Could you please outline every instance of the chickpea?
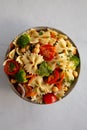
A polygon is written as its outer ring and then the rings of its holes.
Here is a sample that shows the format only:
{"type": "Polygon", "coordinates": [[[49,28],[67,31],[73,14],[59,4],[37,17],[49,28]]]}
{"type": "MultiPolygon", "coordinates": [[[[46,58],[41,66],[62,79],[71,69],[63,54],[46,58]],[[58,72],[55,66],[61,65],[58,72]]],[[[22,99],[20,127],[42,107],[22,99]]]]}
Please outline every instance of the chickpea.
{"type": "Polygon", "coordinates": [[[78,72],[76,71],[73,72],[74,77],[78,77],[78,72]]]}
{"type": "Polygon", "coordinates": [[[74,49],[73,53],[75,56],[76,52],[76,49],[74,49]]]}
{"type": "Polygon", "coordinates": [[[58,89],[55,85],[52,89],[52,90],[54,93],[59,91],[58,90],[58,89]]]}
{"type": "Polygon", "coordinates": [[[65,85],[64,90],[65,91],[69,90],[68,89],[65,85]]]}
{"type": "Polygon", "coordinates": [[[34,53],[37,53],[38,54],[40,50],[40,48],[39,50],[40,46],[41,45],[37,44],[34,49],[34,53]]]}
{"type": "Polygon", "coordinates": [[[11,79],[11,81],[10,81],[13,85],[14,83],[15,85],[16,81],[15,79],[11,79]]]}
{"type": "Polygon", "coordinates": [[[25,48],[21,48],[20,51],[21,52],[23,53],[27,50],[25,48]]]}
{"type": "Polygon", "coordinates": [[[26,48],[26,50],[29,50],[29,45],[27,45],[26,48]]]}

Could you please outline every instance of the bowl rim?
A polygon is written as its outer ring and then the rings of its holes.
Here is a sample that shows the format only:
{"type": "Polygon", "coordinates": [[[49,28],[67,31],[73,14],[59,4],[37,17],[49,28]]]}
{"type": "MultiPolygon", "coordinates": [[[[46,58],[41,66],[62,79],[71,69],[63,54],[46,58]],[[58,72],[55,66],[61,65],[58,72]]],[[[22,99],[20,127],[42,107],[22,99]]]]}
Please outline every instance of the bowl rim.
{"type": "MultiPolygon", "coordinates": [[[[36,27],[31,27],[20,33],[11,41],[12,43],[14,39],[19,36],[25,32],[29,31],[27,30],[36,29],[37,31],[51,29],[60,33],[68,37],[68,38],[74,47],[76,47],[77,51],[77,56],[79,57],[80,63],[78,67],[77,68],[78,72],[78,76],[71,85],[69,89],[62,98],[62,99],[68,95],[70,92],[71,94],[72,89],[73,90],[77,83],[80,75],[81,69],[81,60],[80,55],[78,49],[76,45],[67,34],[62,31],[61,31],[58,29],[53,27],[45,26],[34,26],[36,27]]],[[[19,93],[15,88],[13,84],[11,83],[8,75],[6,74],[10,83],[10,85],[12,89],[16,94],[17,95],[21,98],[24,99],[24,100],[34,104],[41,105],[50,105],[48,104],[43,104],[45,103],[40,104],[30,100],[31,99],[25,98],[27,97],[22,97],[19,93]]],[[[7,52],[6,50],[4,61],[6,60],[6,57],[9,51],[9,46],[7,50],[7,52]]],[[[58,100],[55,102],[54,103],[58,102],[58,100]]]]}

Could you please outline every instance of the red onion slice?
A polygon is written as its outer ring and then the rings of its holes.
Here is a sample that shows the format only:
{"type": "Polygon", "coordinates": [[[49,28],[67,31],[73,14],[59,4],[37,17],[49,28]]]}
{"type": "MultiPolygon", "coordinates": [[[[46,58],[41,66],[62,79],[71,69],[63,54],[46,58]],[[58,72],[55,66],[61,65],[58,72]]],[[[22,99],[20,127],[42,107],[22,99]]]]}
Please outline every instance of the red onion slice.
{"type": "Polygon", "coordinates": [[[24,85],[19,84],[17,85],[21,88],[22,92],[22,97],[26,96],[25,95],[25,90],[23,86],[24,85]]]}

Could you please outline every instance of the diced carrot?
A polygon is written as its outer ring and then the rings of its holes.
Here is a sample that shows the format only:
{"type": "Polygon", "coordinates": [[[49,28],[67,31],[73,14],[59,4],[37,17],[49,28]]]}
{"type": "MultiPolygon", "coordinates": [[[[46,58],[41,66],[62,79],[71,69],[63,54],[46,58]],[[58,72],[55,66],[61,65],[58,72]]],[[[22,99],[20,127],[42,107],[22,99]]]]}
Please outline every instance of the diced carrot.
{"type": "Polygon", "coordinates": [[[47,83],[50,84],[52,84],[56,82],[59,78],[59,73],[57,69],[55,69],[52,75],[49,76],[48,79],[47,83]]]}
{"type": "Polygon", "coordinates": [[[37,75],[29,74],[31,75],[27,75],[26,78],[29,79],[28,83],[29,85],[32,81],[36,76],[37,75]]]}
{"type": "Polygon", "coordinates": [[[32,87],[27,85],[28,84],[25,84],[23,85],[26,93],[32,90],[32,87]]]}
{"type": "Polygon", "coordinates": [[[33,76],[29,79],[28,84],[30,84],[36,76],[37,75],[31,75],[33,76]]]}
{"type": "Polygon", "coordinates": [[[27,93],[26,92],[26,97],[33,97],[37,95],[38,94],[34,91],[32,91],[27,93]]]}
{"type": "Polygon", "coordinates": [[[50,75],[48,78],[48,81],[46,82],[50,82],[53,78],[54,80],[54,75],[50,75]]]}
{"type": "Polygon", "coordinates": [[[56,85],[60,91],[61,89],[62,91],[62,86],[61,82],[57,82],[56,85]]]}
{"type": "Polygon", "coordinates": [[[27,85],[26,88],[27,86],[28,91],[31,91],[32,89],[32,87],[27,85]]]}
{"type": "Polygon", "coordinates": [[[56,37],[55,33],[51,32],[50,31],[51,38],[56,38],[56,37]]]}
{"type": "Polygon", "coordinates": [[[34,75],[31,74],[29,75],[27,75],[26,78],[30,78],[34,75]]]}
{"type": "Polygon", "coordinates": [[[65,76],[65,74],[63,72],[60,78],[60,82],[62,82],[65,76]]]}

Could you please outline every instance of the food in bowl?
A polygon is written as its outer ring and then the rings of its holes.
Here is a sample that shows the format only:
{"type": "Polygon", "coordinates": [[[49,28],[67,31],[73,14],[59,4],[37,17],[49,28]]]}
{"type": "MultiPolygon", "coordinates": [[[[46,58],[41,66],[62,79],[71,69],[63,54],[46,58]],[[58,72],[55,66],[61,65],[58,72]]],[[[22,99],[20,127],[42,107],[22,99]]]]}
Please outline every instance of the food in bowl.
{"type": "Polygon", "coordinates": [[[4,70],[8,77],[15,91],[19,96],[28,101],[39,104],[49,104],[58,101],[68,94],[71,90],[76,82],[78,78],[80,65],[80,59],[77,48],[76,47],[69,37],[60,31],[52,28],[46,27],[39,27],[35,28],[31,28],[17,36],[11,43],[9,48],[6,54],[6,56],[5,60],[3,64],[4,66],[4,70]]]}

